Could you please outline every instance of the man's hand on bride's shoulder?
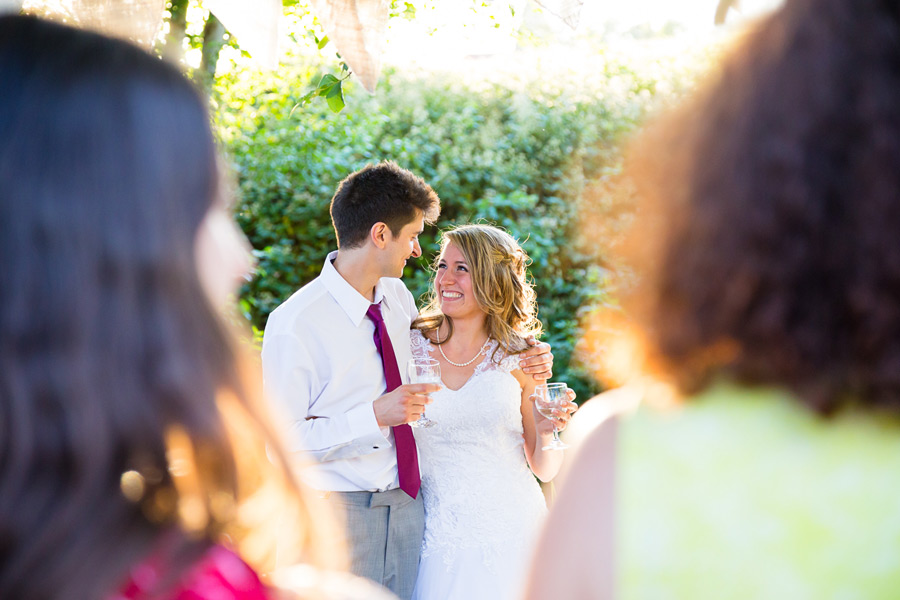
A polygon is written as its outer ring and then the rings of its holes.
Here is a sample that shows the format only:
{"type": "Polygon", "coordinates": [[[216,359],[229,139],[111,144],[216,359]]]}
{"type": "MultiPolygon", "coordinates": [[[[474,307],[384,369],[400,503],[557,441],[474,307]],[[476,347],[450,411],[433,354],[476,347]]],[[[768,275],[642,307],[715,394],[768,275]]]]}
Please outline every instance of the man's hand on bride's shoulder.
{"type": "Polygon", "coordinates": [[[533,336],[529,336],[526,341],[531,347],[522,353],[520,359],[520,367],[524,373],[531,374],[536,381],[546,381],[552,377],[553,357],[550,344],[543,342],[538,342],[533,336]]]}

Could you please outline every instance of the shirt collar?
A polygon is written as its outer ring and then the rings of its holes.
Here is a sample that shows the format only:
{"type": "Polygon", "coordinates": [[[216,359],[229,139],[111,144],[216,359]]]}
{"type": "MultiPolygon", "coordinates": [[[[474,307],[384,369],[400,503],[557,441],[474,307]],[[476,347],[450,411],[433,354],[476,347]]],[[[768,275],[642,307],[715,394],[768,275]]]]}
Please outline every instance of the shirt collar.
{"type": "MultiPolygon", "coordinates": [[[[348,316],[355,326],[359,325],[366,316],[367,311],[371,303],[354,288],[350,283],[346,281],[334,267],[333,262],[337,255],[337,251],[332,251],[327,256],[321,272],[321,277],[326,289],[348,316]]],[[[379,280],[374,291],[374,303],[381,303],[384,308],[391,308],[384,292],[383,282],[379,280]]]]}

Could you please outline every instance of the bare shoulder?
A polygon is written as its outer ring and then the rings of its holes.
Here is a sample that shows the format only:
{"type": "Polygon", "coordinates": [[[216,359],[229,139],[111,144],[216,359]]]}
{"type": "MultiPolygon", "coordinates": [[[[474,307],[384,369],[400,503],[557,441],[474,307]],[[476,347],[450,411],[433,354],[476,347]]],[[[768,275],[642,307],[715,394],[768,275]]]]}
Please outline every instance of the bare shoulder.
{"type": "Polygon", "coordinates": [[[582,403],[572,419],[564,434],[566,442],[574,446],[579,447],[586,443],[587,439],[604,423],[613,417],[631,412],[639,405],[642,395],[641,390],[633,386],[622,386],[599,394],[582,403]]]}
{"type": "Polygon", "coordinates": [[[568,571],[572,576],[548,578],[531,576],[525,600],[554,600],[558,598],[586,598],[609,600],[614,597],[615,583],[615,497],[615,420],[608,420],[594,429],[577,450],[572,466],[564,476],[562,472],[556,479],[559,491],[545,524],[538,547],[543,555],[541,569],[533,569],[534,573],[568,571]]]}

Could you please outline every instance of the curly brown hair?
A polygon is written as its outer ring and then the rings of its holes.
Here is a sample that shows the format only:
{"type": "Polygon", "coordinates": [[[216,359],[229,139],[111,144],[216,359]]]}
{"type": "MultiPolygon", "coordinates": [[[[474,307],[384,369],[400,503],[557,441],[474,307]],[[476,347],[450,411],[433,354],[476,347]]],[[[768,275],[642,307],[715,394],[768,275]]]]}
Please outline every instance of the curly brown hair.
{"type": "Polygon", "coordinates": [[[682,391],[695,391],[722,373],[741,382],[786,386],[815,411],[830,413],[850,403],[900,413],[900,59],[900,27],[897,4],[872,0],[788,0],[782,8],[758,24],[725,59],[722,68],[689,103],[652,126],[632,148],[631,168],[642,199],[634,238],[639,266],[645,277],[633,302],[655,365],[674,379],[682,391]]]}

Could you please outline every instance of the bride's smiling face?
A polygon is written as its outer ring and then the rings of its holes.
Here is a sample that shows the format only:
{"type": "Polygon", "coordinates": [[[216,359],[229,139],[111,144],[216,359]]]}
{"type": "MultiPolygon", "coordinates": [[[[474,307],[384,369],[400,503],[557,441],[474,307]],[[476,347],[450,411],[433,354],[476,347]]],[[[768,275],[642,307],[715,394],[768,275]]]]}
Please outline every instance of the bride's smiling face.
{"type": "Polygon", "coordinates": [[[462,253],[455,245],[449,243],[445,247],[439,259],[437,270],[434,280],[435,291],[440,301],[441,312],[446,315],[456,319],[477,315],[486,315],[485,311],[479,305],[475,297],[470,267],[462,253]]]}

